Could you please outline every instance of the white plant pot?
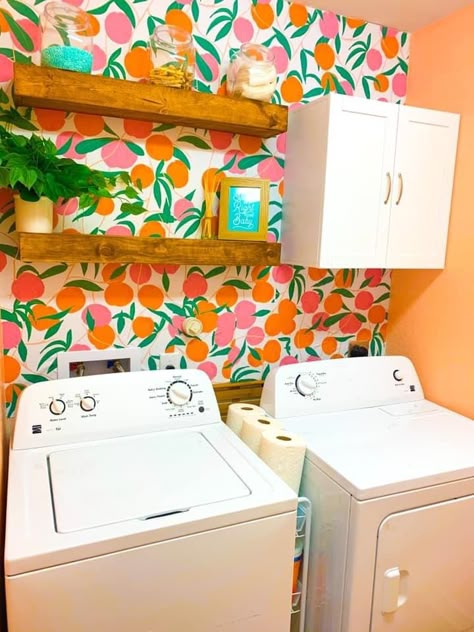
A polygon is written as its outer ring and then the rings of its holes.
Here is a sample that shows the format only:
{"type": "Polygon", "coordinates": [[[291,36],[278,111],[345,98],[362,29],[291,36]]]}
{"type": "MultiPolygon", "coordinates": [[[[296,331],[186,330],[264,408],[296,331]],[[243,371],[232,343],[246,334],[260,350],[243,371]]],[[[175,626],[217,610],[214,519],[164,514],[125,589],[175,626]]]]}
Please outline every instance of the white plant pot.
{"type": "Polygon", "coordinates": [[[18,195],[14,195],[16,223],[16,228],[17,232],[39,233],[51,233],[53,230],[53,202],[49,199],[41,196],[40,200],[32,202],[23,200],[18,195]]]}

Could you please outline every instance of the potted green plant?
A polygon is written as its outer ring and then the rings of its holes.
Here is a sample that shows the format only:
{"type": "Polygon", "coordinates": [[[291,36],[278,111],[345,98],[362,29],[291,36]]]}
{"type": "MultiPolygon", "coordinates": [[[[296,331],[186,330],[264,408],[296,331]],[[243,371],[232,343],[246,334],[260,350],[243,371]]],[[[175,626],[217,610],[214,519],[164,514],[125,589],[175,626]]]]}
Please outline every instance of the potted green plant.
{"type": "Polygon", "coordinates": [[[52,141],[33,134],[29,137],[11,132],[0,125],[0,187],[8,187],[14,191],[16,226],[18,232],[52,232],[53,204],[75,198],[79,198],[79,207],[91,206],[99,197],[127,199],[120,208],[136,215],[144,211],[138,191],[132,186],[129,174],[123,171],[110,173],[96,170],[67,158],[61,157],[52,141]],[[120,190],[115,189],[120,185],[120,190]]]}

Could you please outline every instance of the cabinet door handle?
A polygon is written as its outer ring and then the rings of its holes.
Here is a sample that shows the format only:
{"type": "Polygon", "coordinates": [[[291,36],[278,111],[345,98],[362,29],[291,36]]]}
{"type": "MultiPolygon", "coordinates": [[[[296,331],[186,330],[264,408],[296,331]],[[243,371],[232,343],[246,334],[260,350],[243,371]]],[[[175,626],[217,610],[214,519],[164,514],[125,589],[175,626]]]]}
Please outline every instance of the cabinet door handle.
{"type": "Polygon", "coordinates": [[[398,173],[399,185],[399,191],[398,198],[396,202],[396,205],[399,205],[400,202],[403,194],[404,185],[403,184],[403,178],[401,173],[398,173]]]}
{"type": "Polygon", "coordinates": [[[386,173],[387,183],[387,191],[386,196],[384,200],[384,205],[386,205],[387,204],[391,194],[392,183],[391,176],[389,172],[386,173]]]}

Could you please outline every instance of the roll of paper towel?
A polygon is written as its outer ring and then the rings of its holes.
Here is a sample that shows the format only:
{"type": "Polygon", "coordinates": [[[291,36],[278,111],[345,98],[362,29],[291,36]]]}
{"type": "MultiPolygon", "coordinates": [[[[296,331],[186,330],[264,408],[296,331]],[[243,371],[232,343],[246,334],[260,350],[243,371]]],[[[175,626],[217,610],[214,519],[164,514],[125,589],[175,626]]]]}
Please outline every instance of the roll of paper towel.
{"type": "Polygon", "coordinates": [[[265,415],[265,411],[260,407],[255,405],[244,403],[229,404],[226,424],[233,432],[240,436],[241,433],[243,420],[244,416],[250,413],[255,413],[261,415],[265,415]]]}
{"type": "Polygon", "coordinates": [[[267,431],[274,429],[276,431],[281,429],[281,424],[277,421],[269,417],[252,412],[244,416],[240,438],[256,453],[258,453],[262,434],[267,431]]]}
{"type": "Polygon", "coordinates": [[[260,447],[258,453],[261,459],[297,493],[299,490],[306,448],[306,444],[297,436],[281,430],[280,431],[271,429],[263,433],[261,438],[260,447]]]}

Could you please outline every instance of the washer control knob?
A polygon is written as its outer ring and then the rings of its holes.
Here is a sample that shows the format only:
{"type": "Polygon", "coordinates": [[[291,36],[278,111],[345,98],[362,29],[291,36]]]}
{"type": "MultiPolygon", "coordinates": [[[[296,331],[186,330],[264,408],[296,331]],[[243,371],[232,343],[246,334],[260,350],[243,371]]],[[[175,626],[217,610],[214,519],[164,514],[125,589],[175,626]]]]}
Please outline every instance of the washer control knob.
{"type": "Polygon", "coordinates": [[[315,379],[311,375],[307,374],[300,374],[296,379],[295,385],[298,392],[303,396],[308,396],[314,393],[317,387],[317,383],[315,379]]]}
{"type": "Polygon", "coordinates": [[[89,412],[95,409],[96,405],[96,400],[91,396],[85,396],[81,398],[80,403],[80,407],[83,411],[88,412],[89,412]]]}
{"type": "Polygon", "coordinates": [[[397,369],[393,371],[393,378],[398,382],[404,381],[403,380],[403,375],[400,370],[397,369]]]}
{"type": "Polygon", "coordinates": [[[54,398],[51,402],[49,406],[49,409],[52,414],[58,416],[64,413],[66,406],[65,402],[63,400],[54,398]]]}
{"type": "Polygon", "coordinates": [[[167,394],[168,396],[168,400],[173,404],[178,406],[182,406],[188,403],[192,398],[192,391],[190,387],[186,382],[180,380],[174,382],[169,386],[167,394]]]}

